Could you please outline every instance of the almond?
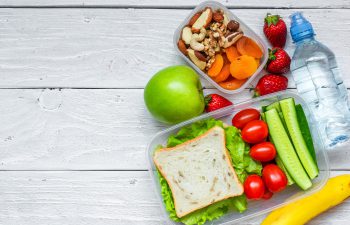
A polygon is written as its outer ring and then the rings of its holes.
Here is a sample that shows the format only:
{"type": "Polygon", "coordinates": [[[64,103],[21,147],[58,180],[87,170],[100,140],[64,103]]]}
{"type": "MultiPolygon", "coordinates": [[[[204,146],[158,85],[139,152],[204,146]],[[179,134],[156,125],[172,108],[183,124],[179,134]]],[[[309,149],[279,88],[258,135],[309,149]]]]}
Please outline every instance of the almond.
{"type": "Polygon", "coordinates": [[[192,32],[190,27],[187,26],[183,28],[181,36],[182,40],[188,45],[189,45],[192,37],[192,32]]]}
{"type": "Polygon", "coordinates": [[[213,15],[213,20],[216,22],[222,22],[224,19],[223,13],[222,15],[220,12],[214,12],[213,15]]]}
{"type": "Polygon", "coordinates": [[[197,13],[193,15],[188,24],[190,26],[192,26],[200,16],[202,13],[203,12],[197,12],[197,13]]]}
{"type": "Polygon", "coordinates": [[[202,61],[206,62],[206,58],[202,53],[198,51],[194,51],[195,56],[201,61],[202,61]]]}
{"type": "Polygon", "coordinates": [[[209,25],[212,19],[213,14],[212,9],[208,7],[208,8],[205,9],[196,21],[192,26],[192,32],[197,33],[199,32],[202,27],[207,28],[209,25]]]}
{"type": "MultiPolygon", "coordinates": [[[[187,49],[188,55],[191,60],[199,69],[204,70],[206,66],[206,62],[199,59],[196,55],[196,51],[195,51],[192,49],[187,49]]],[[[197,54],[198,56],[198,53],[201,54],[199,51],[197,54]]]]}
{"type": "Polygon", "coordinates": [[[187,49],[186,45],[183,40],[179,40],[178,43],[178,47],[181,52],[185,55],[187,55],[187,49]]]}

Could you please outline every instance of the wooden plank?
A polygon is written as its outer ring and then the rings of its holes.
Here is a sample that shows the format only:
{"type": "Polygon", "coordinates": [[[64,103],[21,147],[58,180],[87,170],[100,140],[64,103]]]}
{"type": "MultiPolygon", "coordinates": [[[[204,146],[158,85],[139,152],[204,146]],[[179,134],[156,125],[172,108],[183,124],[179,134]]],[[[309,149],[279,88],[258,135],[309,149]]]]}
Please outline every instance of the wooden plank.
{"type": "MultiPolygon", "coordinates": [[[[166,66],[185,63],[175,53],[172,42],[173,32],[190,10],[148,9],[76,9],[56,8],[34,9],[12,9],[2,8],[0,12],[0,87],[78,87],[109,88],[142,88],[154,73],[166,66]]],[[[320,9],[318,10],[303,10],[308,18],[312,22],[317,33],[317,38],[322,42],[327,44],[337,55],[340,67],[343,72],[350,71],[349,57],[350,47],[350,18],[346,9],[320,9]]],[[[262,36],[262,21],[267,12],[278,13],[285,18],[288,24],[288,15],[295,11],[290,9],[237,9],[232,11],[262,36]]],[[[287,50],[290,54],[295,50],[288,36],[287,50]]],[[[350,87],[350,76],[344,76],[346,84],[350,87]]],[[[290,87],[294,87],[292,79],[290,79],[290,87]]],[[[207,82],[203,82],[205,86],[210,87],[207,82]]]]}
{"type": "MultiPolygon", "coordinates": [[[[172,1],[150,0],[141,1],[139,0],[76,0],[63,0],[59,1],[47,0],[49,1],[41,0],[30,1],[24,0],[18,0],[14,1],[8,0],[0,0],[0,7],[119,7],[136,7],[173,8],[190,8],[195,6],[202,2],[201,0],[180,0],[172,1]]],[[[239,1],[229,0],[219,0],[217,1],[229,7],[240,8],[349,8],[349,2],[345,0],[335,0],[331,2],[325,1],[310,0],[306,1],[299,0],[295,1],[291,0],[271,0],[267,2],[256,0],[239,1]]]]}
{"type": "MultiPolygon", "coordinates": [[[[125,90],[83,89],[44,90],[38,89],[22,89],[18,90],[9,89],[0,91],[0,97],[2,105],[0,109],[0,170],[52,170],[63,169],[86,170],[142,170],[147,169],[145,154],[146,147],[152,137],[158,132],[163,130],[166,126],[153,120],[144,107],[142,89],[125,90]]],[[[350,148],[332,156],[332,169],[349,169],[350,148]]],[[[247,91],[243,93],[232,97],[225,95],[235,103],[250,99],[252,94],[247,91]]],[[[217,92],[212,89],[205,92],[217,92]]]]}
{"type": "MultiPolygon", "coordinates": [[[[165,221],[161,214],[158,200],[153,189],[153,185],[147,172],[119,172],[115,171],[83,172],[45,172],[41,171],[33,172],[24,171],[10,172],[0,172],[0,190],[1,196],[0,201],[1,205],[0,210],[0,224],[12,225],[17,224],[25,225],[42,224],[59,225],[63,224],[70,225],[82,224],[87,225],[112,225],[116,224],[120,225],[133,224],[152,225],[165,224],[165,221]]],[[[346,224],[350,219],[349,209],[350,205],[350,200],[348,199],[340,205],[324,213],[309,223],[311,225],[333,225],[346,224]]],[[[263,215],[239,224],[246,225],[259,225],[266,215],[263,215]]],[[[332,177],[333,176],[350,172],[348,171],[331,172],[332,177]]]]}

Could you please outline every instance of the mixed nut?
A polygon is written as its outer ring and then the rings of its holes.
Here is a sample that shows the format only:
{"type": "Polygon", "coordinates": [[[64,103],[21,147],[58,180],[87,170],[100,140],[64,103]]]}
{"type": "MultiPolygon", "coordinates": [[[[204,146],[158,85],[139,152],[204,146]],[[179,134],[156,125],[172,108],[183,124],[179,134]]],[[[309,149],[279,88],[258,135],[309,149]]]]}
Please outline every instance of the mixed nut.
{"type": "MultiPolygon", "coordinates": [[[[229,85],[229,88],[237,88],[245,82],[246,76],[240,76],[234,77],[231,71],[230,64],[235,60],[241,61],[239,56],[246,55],[236,50],[237,54],[233,55],[227,55],[228,51],[232,52],[231,46],[235,45],[243,37],[249,39],[249,43],[253,42],[256,44],[252,47],[255,48],[258,46],[259,50],[253,49],[259,53],[254,56],[250,56],[253,60],[255,65],[258,61],[254,59],[259,59],[262,55],[261,49],[254,41],[247,37],[245,37],[243,32],[240,28],[239,22],[235,20],[230,20],[222,9],[213,10],[212,8],[208,7],[194,14],[186,26],[182,29],[178,45],[179,50],[191,60],[200,70],[204,71],[214,80],[222,86],[228,86],[221,82],[228,81],[232,82],[232,78],[236,79],[241,78],[240,81],[234,80],[235,85],[229,85]],[[220,77],[220,73],[224,73],[220,77]],[[215,79],[219,77],[221,79],[215,79]],[[233,77],[229,76],[231,74],[233,77]]],[[[257,65],[251,66],[249,72],[257,69],[257,65]]],[[[235,63],[236,65],[240,63],[235,63]]]]}

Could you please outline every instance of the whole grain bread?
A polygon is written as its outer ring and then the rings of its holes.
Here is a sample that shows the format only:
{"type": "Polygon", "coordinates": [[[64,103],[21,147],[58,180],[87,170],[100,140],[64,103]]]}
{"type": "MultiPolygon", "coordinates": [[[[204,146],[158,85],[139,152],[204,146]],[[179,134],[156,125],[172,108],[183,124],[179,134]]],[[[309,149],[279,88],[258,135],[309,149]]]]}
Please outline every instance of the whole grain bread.
{"type": "Polygon", "coordinates": [[[181,144],[172,148],[164,148],[157,151],[154,156],[154,160],[155,164],[162,175],[167,181],[171,189],[175,207],[176,214],[180,218],[190,213],[219,201],[243,194],[243,188],[238,179],[232,164],[230,156],[226,148],[225,139],[225,132],[223,128],[219,127],[214,127],[202,135],[196,138],[181,144]]]}

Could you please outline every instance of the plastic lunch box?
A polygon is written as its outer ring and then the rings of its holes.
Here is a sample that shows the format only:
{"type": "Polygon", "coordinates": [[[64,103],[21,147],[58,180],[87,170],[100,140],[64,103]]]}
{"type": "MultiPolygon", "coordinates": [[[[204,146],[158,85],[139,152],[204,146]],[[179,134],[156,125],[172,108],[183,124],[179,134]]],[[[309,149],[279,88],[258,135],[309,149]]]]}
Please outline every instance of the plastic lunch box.
{"type": "Polygon", "coordinates": [[[234,114],[245,108],[254,108],[261,110],[262,106],[270,104],[274,102],[285,98],[292,97],[295,99],[296,104],[301,104],[307,117],[314,142],[318,166],[320,171],[318,177],[313,180],[313,185],[308,191],[303,191],[295,185],[289,186],[283,191],[275,194],[270,200],[248,201],[248,208],[244,213],[234,212],[230,212],[216,220],[205,223],[208,224],[227,224],[240,221],[263,214],[290,202],[309,195],[323,187],[329,177],[329,163],[325,148],[317,127],[307,105],[303,99],[296,94],[289,92],[280,92],[261,97],[223,108],[213,112],[199,116],[171,127],[157,134],[151,141],[146,152],[149,163],[149,171],[154,183],[156,192],[162,208],[167,224],[181,224],[175,222],[170,219],[168,213],[165,208],[161,194],[156,168],[153,162],[153,153],[156,147],[160,144],[165,146],[169,135],[177,132],[181,128],[194,122],[212,117],[221,120],[227,124],[231,124],[231,120],[234,114]]]}
{"type": "Polygon", "coordinates": [[[173,41],[176,52],[190,65],[203,77],[216,87],[216,88],[225,93],[229,94],[233,94],[238,93],[242,91],[246,88],[248,84],[252,82],[257,75],[261,72],[268,59],[268,50],[267,46],[263,40],[252,30],[237,17],[229,10],[223,5],[219,3],[211,1],[207,1],[202,3],[198,5],[180,25],[175,31],[173,41]],[[223,9],[225,13],[230,19],[234,19],[240,23],[240,27],[244,33],[244,35],[250,37],[256,41],[263,51],[263,56],[260,60],[260,65],[254,74],[239,88],[235,90],[228,90],[223,88],[213,80],[207,74],[201,70],[187,57],[179,50],[177,44],[181,34],[183,27],[185,27],[194,14],[207,7],[211,7],[214,10],[219,9],[223,9]]]}

